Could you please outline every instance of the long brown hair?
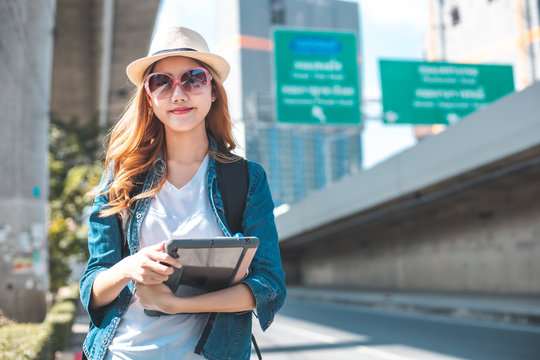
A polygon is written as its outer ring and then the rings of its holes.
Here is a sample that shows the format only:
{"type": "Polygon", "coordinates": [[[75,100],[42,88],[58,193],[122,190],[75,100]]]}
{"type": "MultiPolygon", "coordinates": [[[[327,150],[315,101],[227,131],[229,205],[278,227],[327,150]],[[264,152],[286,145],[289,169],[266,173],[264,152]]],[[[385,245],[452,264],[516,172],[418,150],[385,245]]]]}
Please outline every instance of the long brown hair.
{"type": "MultiPolygon", "coordinates": [[[[166,162],[165,146],[166,142],[164,127],[162,123],[154,114],[148,102],[143,83],[134,92],[118,122],[112,128],[108,136],[109,144],[105,160],[105,168],[113,173],[113,179],[106,189],[100,189],[104,195],[109,195],[109,201],[107,205],[101,212],[101,216],[110,216],[132,208],[135,201],[143,198],[152,197],[160,191],[167,177],[165,173],[160,183],[155,187],[143,193],[134,195],[130,194],[134,188],[141,174],[146,173],[161,153],[166,162]]],[[[222,155],[231,151],[236,148],[236,143],[233,137],[227,95],[222,84],[217,81],[215,70],[205,63],[199,62],[201,66],[205,67],[212,76],[212,92],[215,97],[205,121],[206,131],[216,140],[218,153],[209,153],[218,161],[230,161],[231,157],[222,155]]],[[[147,69],[146,74],[151,73],[155,64],[147,69]]]]}

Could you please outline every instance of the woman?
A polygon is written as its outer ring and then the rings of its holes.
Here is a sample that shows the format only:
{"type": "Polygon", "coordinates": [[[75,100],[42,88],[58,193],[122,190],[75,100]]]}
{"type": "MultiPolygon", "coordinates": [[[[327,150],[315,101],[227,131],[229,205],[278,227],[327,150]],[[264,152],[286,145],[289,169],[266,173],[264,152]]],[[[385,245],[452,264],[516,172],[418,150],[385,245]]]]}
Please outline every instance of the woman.
{"type": "Polygon", "coordinates": [[[197,32],[177,26],[157,37],[152,48],[157,49],[154,54],[135,61],[127,67],[128,77],[138,88],[123,116],[112,130],[106,158],[106,169],[90,217],[89,243],[90,259],[80,284],[81,300],[93,323],[82,347],[88,359],[248,359],[250,355],[252,310],[256,311],[260,325],[265,330],[284,301],[286,291],[279,253],[271,196],[264,171],[259,165],[248,161],[249,185],[242,225],[245,236],[258,236],[260,243],[247,275],[241,283],[219,291],[204,293],[189,287],[181,287],[174,293],[163,283],[180,263],[162,251],[165,240],[172,238],[230,236],[230,231],[225,222],[221,195],[217,186],[216,161],[229,162],[233,157],[229,152],[235,148],[225,92],[222,84],[229,72],[229,64],[222,58],[209,52],[207,44],[197,32]],[[170,315],[151,317],[144,315],[144,309],[157,310],[170,315]],[[129,244],[129,254],[123,252],[122,240],[129,244]]]}

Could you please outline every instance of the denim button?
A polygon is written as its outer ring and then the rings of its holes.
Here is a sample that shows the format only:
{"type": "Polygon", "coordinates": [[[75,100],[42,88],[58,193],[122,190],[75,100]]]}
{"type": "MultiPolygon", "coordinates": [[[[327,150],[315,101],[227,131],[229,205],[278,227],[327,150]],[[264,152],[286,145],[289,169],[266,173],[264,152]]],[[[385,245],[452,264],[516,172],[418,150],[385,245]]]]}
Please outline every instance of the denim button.
{"type": "Polygon", "coordinates": [[[108,339],[104,339],[103,342],[104,345],[107,345],[108,341],[108,339]]]}
{"type": "Polygon", "coordinates": [[[140,214],[139,212],[136,216],[137,219],[140,219],[142,216],[141,212],[140,214]]]}
{"type": "Polygon", "coordinates": [[[133,247],[134,252],[138,252],[138,247],[136,246],[133,247]]]}
{"type": "Polygon", "coordinates": [[[267,326],[270,326],[272,323],[272,321],[268,320],[270,321],[267,321],[266,325],[267,323],[267,326]]]}

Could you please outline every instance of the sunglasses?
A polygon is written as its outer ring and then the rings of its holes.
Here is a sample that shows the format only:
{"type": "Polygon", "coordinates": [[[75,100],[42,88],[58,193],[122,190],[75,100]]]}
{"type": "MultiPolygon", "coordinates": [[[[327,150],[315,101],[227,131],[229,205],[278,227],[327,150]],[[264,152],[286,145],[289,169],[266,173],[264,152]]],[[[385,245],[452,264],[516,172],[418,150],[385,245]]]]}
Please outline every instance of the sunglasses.
{"type": "Polygon", "coordinates": [[[170,74],[164,73],[150,73],[145,79],[145,89],[148,95],[159,99],[166,98],[171,96],[177,83],[186,94],[199,94],[206,90],[207,87],[212,79],[212,77],[206,69],[198,67],[196,68],[188,69],[180,74],[178,78],[174,78],[170,74]]]}

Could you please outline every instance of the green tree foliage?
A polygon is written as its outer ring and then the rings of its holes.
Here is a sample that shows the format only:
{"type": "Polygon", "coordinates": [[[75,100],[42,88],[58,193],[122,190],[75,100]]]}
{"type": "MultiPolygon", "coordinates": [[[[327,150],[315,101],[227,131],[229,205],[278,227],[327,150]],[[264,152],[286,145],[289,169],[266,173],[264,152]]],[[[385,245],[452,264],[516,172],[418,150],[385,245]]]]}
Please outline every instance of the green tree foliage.
{"type": "Polygon", "coordinates": [[[88,124],[78,124],[75,118],[69,122],[64,122],[52,118],[50,129],[50,142],[48,159],[50,176],[49,206],[50,212],[50,225],[48,233],[50,252],[50,289],[55,292],[60,287],[65,285],[71,273],[68,263],[72,259],[83,261],[88,258],[87,243],[87,233],[88,229],[86,212],[93,199],[87,194],[98,185],[103,169],[102,161],[97,158],[101,150],[100,131],[95,120],[88,124]]]}

